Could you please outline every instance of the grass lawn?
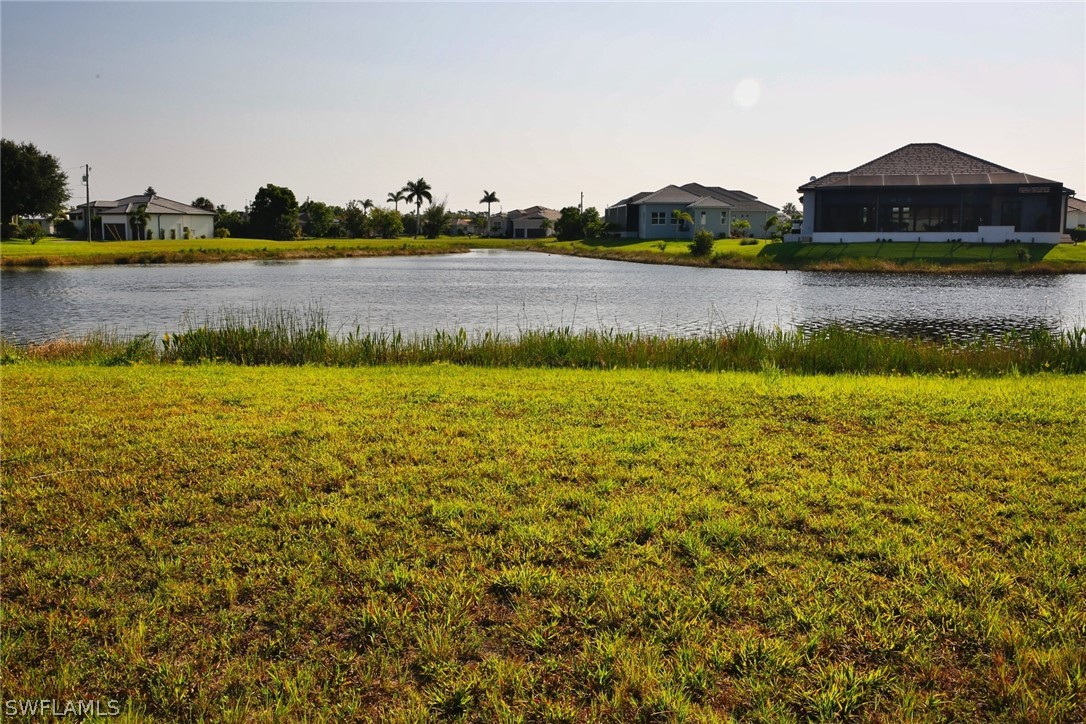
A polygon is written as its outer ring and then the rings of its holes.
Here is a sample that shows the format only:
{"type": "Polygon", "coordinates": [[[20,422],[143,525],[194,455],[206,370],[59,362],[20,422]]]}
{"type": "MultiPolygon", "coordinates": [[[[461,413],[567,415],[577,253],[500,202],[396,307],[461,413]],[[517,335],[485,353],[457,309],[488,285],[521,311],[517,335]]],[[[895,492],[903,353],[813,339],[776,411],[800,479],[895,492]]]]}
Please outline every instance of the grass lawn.
{"type": "Polygon", "coordinates": [[[523,241],[499,239],[483,239],[458,236],[433,239],[402,237],[398,239],[313,239],[290,241],[275,241],[242,238],[214,239],[94,242],[53,239],[47,239],[32,245],[23,239],[0,242],[0,262],[5,266],[33,265],[40,266],[75,264],[146,263],[214,261],[260,258],[311,258],[366,255],[442,253],[465,250],[470,247],[523,247],[523,241]]]}
{"type": "Polygon", "coordinates": [[[806,269],[828,271],[913,271],[1086,273],[1086,244],[1034,245],[987,245],[956,243],[851,243],[847,244],[771,243],[761,240],[745,245],[734,239],[716,240],[711,257],[694,257],[689,254],[689,240],[595,240],[576,242],[549,242],[543,247],[555,252],[652,263],[680,263],[689,265],[773,269],[806,269]]]}
{"type": "Polygon", "coordinates": [[[678,372],[475,369],[444,365],[355,369],[152,365],[116,367],[21,362],[3,367],[3,559],[2,655],[4,698],[119,698],[131,712],[163,719],[428,718],[571,720],[676,718],[879,719],[1082,721],[1086,716],[1086,381],[1081,375],[987,379],[678,372]]]}

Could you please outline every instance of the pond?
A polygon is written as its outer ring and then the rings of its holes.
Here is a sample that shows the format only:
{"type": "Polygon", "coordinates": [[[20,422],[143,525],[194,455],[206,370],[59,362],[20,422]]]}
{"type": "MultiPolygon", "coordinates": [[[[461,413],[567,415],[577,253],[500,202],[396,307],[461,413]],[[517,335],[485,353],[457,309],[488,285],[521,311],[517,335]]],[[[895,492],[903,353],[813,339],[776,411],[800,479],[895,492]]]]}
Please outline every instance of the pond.
{"type": "Polygon", "coordinates": [[[3,270],[0,274],[0,332],[11,341],[37,341],[106,328],[124,334],[175,332],[186,315],[200,321],[225,309],[322,307],[333,332],[397,330],[409,333],[440,330],[499,331],[509,335],[526,328],[569,327],[691,335],[742,325],[816,328],[837,322],[856,329],[930,338],[965,340],[1015,329],[1040,327],[1055,331],[1086,325],[1086,275],[1045,275],[877,274],[733,270],[638,264],[509,250],[476,250],[469,253],[429,256],[129,266],[125,265],[3,270]]]}

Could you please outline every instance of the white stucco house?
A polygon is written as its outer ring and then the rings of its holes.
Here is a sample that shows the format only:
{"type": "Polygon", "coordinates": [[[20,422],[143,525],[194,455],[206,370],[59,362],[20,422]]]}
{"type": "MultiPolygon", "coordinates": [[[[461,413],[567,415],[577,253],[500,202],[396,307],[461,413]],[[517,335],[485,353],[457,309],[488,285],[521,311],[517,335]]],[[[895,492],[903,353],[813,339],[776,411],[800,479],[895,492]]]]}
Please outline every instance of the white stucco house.
{"type": "Polygon", "coordinates": [[[1064,231],[1068,196],[1075,193],[1058,181],[1019,172],[937,143],[912,143],[845,172],[835,172],[813,178],[798,188],[803,200],[803,223],[796,240],[828,243],[885,241],[1002,243],[1012,241],[1059,244],[1064,231]]]}
{"type": "Polygon", "coordinates": [[[770,234],[764,229],[767,219],[775,216],[778,209],[746,192],[706,186],[696,183],[688,183],[681,186],[670,185],[654,192],[641,192],[618,202],[606,209],[605,221],[618,226],[621,238],[657,239],[691,238],[696,230],[707,230],[717,237],[729,235],[734,222],[744,220],[750,223],[749,235],[760,238],[768,238],[770,234]],[[693,218],[693,225],[675,221],[674,210],[684,211],[693,218]]]}
{"type": "MultiPolygon", "coordinates": [[[[143,194],[112,201],[91,201],[89,217],[96,223],[93,232],[96,239],[111,240],[209,238],[214,236],[214,212],[202,209],[154,195],[143,194]],[[148,220],[144,229],[133,228],[132,215],[141,206],[145,206],[148,220]]],[[[69,210],[69,217],[81,232],[85,232],[85,204],[69,210]]]]}

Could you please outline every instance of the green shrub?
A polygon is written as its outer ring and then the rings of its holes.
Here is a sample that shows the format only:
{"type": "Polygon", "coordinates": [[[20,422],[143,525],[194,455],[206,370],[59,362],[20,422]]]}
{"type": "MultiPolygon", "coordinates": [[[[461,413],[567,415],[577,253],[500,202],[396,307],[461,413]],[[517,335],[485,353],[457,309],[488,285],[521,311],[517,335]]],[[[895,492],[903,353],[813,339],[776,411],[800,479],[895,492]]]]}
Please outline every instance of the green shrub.
{"type": "Polygon", "coordinates": [[[219,227],[215,229],[215,238],[230,238],[231,234],[228,228],[223,227],[219,227]]]}
{"type": "Polygon", "coordinates": [[[1086,241],[1086,226],[1079,225],[1074,229],[1070,230],[1070,235],[1073,242],[1077,243],[1086,241]]]}
{"type": "Polygon", "coordinates": [[[55,228],[56,236],[63,238],[72,239],[80,237],[80,233],[74,222],[68,219],[63,219],[56,224],[55,228]]]}
{"type": "Polygon", "coordinates": [[[692,242],[689,244],[690,252],[693,256],[706,256],[712,251],[714,242],[714,237],[712,233],[707,230],[702,229],[695,232],[692,242]]]}

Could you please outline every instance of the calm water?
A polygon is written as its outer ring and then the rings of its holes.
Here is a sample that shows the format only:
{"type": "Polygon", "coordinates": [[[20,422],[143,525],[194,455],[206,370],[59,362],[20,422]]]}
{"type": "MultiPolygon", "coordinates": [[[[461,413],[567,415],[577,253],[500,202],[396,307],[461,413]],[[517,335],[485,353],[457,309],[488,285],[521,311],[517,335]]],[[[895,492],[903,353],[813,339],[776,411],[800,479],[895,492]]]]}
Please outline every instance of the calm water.
{"type": "Polygon", "coordinates": [[[1012,277],[1000,276],[853,274],[724,270],[645,265],[500,250],[479,250],[460,255],[147,266],[106,266],[7,270],[0,272],[0,332],[9,339],[32,341],[106,328],[128,333],[176,331],[186,313],[200,320],[225,308],[302,307],[315,303],[323,307],[333,330],[430,332],[436,329],[498,330],[506,333],[541,327],[608,328],[689,335],[741,324],[817,327],[836,322],[857,328],[940,338],[964,339],[1037,325],[1056,331],[1086,324],[1086,275],[1012,277]]]}

